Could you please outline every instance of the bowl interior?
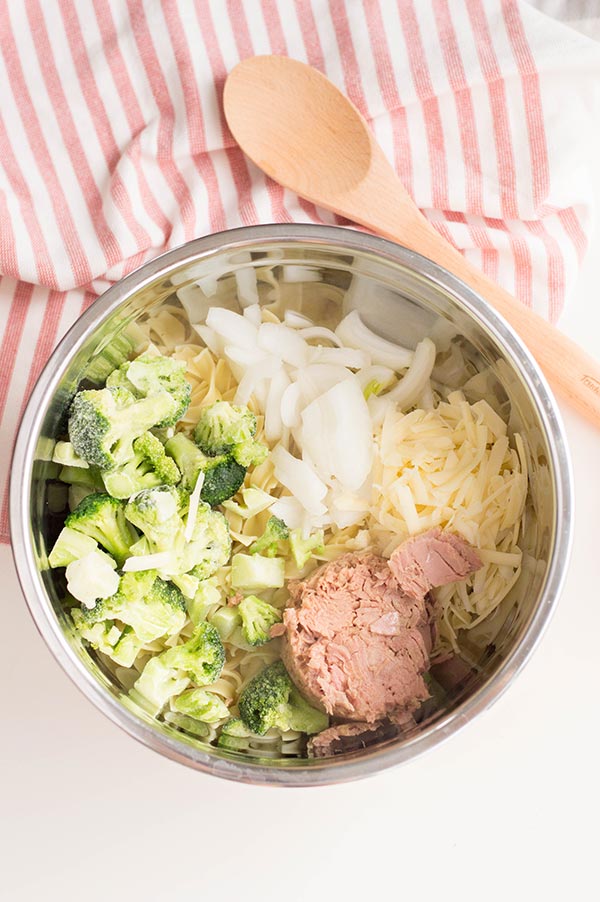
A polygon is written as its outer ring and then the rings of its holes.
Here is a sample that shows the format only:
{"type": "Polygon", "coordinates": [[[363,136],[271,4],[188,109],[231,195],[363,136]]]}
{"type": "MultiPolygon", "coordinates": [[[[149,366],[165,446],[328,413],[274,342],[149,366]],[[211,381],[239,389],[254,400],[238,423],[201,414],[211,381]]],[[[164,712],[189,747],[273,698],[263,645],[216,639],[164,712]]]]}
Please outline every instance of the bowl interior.
{"type": "Polygon", "coordinates": [[[556,455],[539,398],[534,369],[511,338],[477,299],[441,270],[406,250],[362,236],[340,240],[340,230],[326,230],[328,239],[267,237],[251,241],[241,239],[226,247],[199,242],[159,259],[108,292],[86,315],[54,357],[41,380],[27,415],[29,435],[19,441],[17,466],[26,491],[20,494],[24,523],[22,533],[15,529],[15,544],[25,543],[34,575],[28,593],[38,596],[31,608],[44,635],[76,681],[110,716],[143,741],[188,764],[240,779],[292,782],[323,782],[340,778],[340,767],[346,767],[346,776],[360,774],[412,755],[454,729],[469,702],[473,712],[497,695],[516,671],[515,652],[534,642],[534,624],[553,560],[561,500],[556,455]],[[164,723],[157,723],[136,707],[102,659],[87,650],[73,631],[62,603],[63,584],[48,567],[47,553],[64,521],[66,489],[57,480],[57,465],[50,462],[55,438],[64,432],[68,407],[75,391],[82,385],[97,385],[111,368],[115,347],[125,334],[135,343],[147,336],[167,350],[188,341],[200,343],[192,324],[203,322],[209,307],[216,304],[238,311],[256,301],[281,315],[288,309],[333,328],[344,314],[355,308],[372,331],[412,348],[424,336],[433,337],[447,362],[448,379],[457,378],[457,388],[465,378],[452,371],[453,354],[460,353],[471,375],[468,401],[484,397],[524,439],[531,484],[520,542],[525,557],[520,578],[494,615],[458,638],[466,666],[455,677],[444,706],[426,703],[416,729],[384,741],[380,745],[331,760],[315,761],[257,755],[256,759],[215,748],[164,723]],[[282,774],[296,772],[289,780],[282,774]]]}

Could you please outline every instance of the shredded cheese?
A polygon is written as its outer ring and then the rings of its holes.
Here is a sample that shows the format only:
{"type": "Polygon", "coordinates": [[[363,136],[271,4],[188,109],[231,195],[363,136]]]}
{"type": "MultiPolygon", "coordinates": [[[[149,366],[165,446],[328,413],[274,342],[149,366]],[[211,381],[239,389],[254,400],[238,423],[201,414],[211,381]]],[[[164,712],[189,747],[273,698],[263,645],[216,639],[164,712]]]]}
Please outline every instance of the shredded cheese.
{"type": "Polygon", "coordinates": [[[184,533],[184,537],[187,543],[191,540],[194,532],[200,500],[200,496],[205,477],[203,472],[200,470],[194,488],[190,497],[186,524],[184,533]]]}

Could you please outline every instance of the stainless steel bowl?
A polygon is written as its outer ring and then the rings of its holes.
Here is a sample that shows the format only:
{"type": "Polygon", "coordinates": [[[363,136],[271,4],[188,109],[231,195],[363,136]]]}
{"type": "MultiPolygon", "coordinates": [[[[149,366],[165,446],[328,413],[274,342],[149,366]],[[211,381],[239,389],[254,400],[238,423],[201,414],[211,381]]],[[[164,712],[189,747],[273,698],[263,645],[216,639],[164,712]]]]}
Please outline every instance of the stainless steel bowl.
{"type": "Polygon", "coordinates": [[[472,290],[429,260],[387,241],[347,229],[287,224],[237,229],[190,242],[148,263],[108,290],[77,322],[57,348],[38,381],[24,415],[14,453],[10,493],[12,543],[19,578],[33,618],[51,651],[73,681],[99,709],[135,738],[164,755],[208,773],[244,782],[300,786],[325,784],[359,778],[407,760],[440,743],[489,707],[502,693],[524,665],[542,635],[560,593],[569,554],[572,529],[572,496],[569,458],[559,414],[543,376],[517,336],[472,290]],[[218,297],[233,305],[237,290],[256,291],[262,303],[272,298],[273,282],[260,280],[265,266],[275,266],[285,285],[284,304],[294,307],[302,297],[308,298],[308,312],[326,322],[336,321],[343,307],[356,307],[372,329],[391,339],[412,345],[431,331],[443,342],[458,342],[474,369],[489,371],[488,391],[509,416],[510,428],[525,436],[531,481],[522,547],[526,557],[521,577],[495,618],[493,640],[489,642],[472,678],[457,689],[448,705],[425,718],[413,733],[364,750],[331,759],[252,759],[203,744],[148,716],[132,702],[75,635],[60,603],[60,587],[47,565],[47,550],[56,521],[49,487],[54,474],[50,460],[54,437],[60,434],[73,393],[122,330],[179,297],[195,306],[207,307],[216,288],[218,297]],[[254,268],[260,278],[247,281],[247,268],[254,268]]]}

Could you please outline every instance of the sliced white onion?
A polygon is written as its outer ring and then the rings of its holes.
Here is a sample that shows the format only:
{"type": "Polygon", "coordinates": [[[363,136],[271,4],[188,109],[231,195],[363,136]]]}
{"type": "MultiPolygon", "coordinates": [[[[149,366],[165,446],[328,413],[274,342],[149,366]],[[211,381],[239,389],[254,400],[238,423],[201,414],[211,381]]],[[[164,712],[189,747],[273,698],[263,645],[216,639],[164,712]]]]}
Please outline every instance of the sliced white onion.
{"type": "Polygon", "coordinates": [[[372,363],[390,367],[396,371],[400,371],[410,366],[413,358],[413,352],[387,340],[375,334],[363,323],[357,310],[353,310],[340,322],[335,331],[345,346],[364,350],[370,354],[372,363]]]}
{"type": "Polygon", "coordinates": [[[224,341],[214,330],[205,325],[199,324],[193,324],[193,327],[213,354],[218,357],[222,356],[224,349],[224,341]]]}
{"type": "Polygon", "coordinates": [[[310,282],[317,282],[322,280],[322,274],[315,269],[300,265],[294,264],[287,264],[282,267],[282,281],[287,283],[310,282]]]}
{"type": "Polygon", "coordinates": [[[281,367],[281,362],[273,357],[267,357],[266,359],[259,362],[246,368],[238,386],[234,399],[234,404],[239,405],[247,405],[255,389],[256,385],[264,379],[272,378],[281,367]]]}
{"type": "Polygon", "coordinates": [[[330,341],[335,347],[342,347],[342,343],[338,336],[331,330],[325,327],[315,326],[308,327],[299,329],[299,333],[305,340],[309,341],[315,339],[320,339],[330,341]]]}
{"type": "Polygon", "coordinates": [[[295,496],[308,513],[319,515],[326,512],[326,507],[321,503],[328,491],[325,485],[306,461],[295,458],[279,444],[272,452],[271,457],[274,467],[274,477],[295,496]]]}
{"type": "Polygon", "coordinates": [[[329,364],[311,364],[295,374],[297,383],[299,387],[303,404],[307,405],[335,385],[344,380],[353,378],[353,374],[346,368],[329,364]]]}
{"type": "Polygon", "coordinates": [[[224,354],[230,362],[236,363],[245,367],[250,366],[264,362],[270,359],[271,355],[257,347],[251,348],[246,348],[233,345],[226,345],[224,349],[224,354]]]}
{"type": "Polygon", "coordinates": [[[425,338],[416,347],[412,364],[404,376],[392,390],[386,393],[385,398],[394,402],[403,410],[415,404],[427,387],[435,363],[436,353],[436,346],[429,338],[425,338]]]}
{"type": "Polygon", "coordinates": [[[243,310],[243,316],[251,322],[255,326],[258,328],[260,326],[262,319],[262,315],[260,305],[257,303],[251,305],[247,307],[243,310]]]}
{"type": "Polygon", "coordinates": [[[293,382],[284,390],[281,400],[281,418],[284,426],[293,429],[298,427],[301,421],[300,418],[301,392],[300,386],[298,382],[293,382]]]}
{"type": "MultiPolygon", "coordinates": [[[[257,279],[255,270],[253,266],[248,266],[241,269],[236,270],[235,276],[238,292],[238,299],[241,307],[244,308],[258,304],[259,300],[257,285],[257,279]]],[[[248,262],[250,262],[250,256],[248,253],[248,262]]]]}
{"type": "Polygon", "coordinates": [[[239,314],[221,307],[211,307],[206,318],[206,325],[225,339],[226,344],[234,345],[242,348],[253,349],[257,347],[257,329],[250,321],[239,314]]]}
{"type": "Polygon", "coordinates": [[[368,386],[374,385],[380,386],[378,390],[369,392],[369,396],[373,394],[377,395],[381,391],[391,386],[396,380],[395,372],[391,368],[382,366],[371,366],[360,370],[355,374],[358,380],[364,393],[368,386]]]}
{"type": "Polygon", "coordinates": [[[351,348],[332,348],[331,347],[310,347],[309,356],[310,363],[342,366],[351,369],[359,369],[367,367],[371,365],[371,358],[369,354],[363,350],[351,348]]]}
{"type": "Polygon", "coordinates": [[[186,542],[190,541],[193,535],[196,523],[200,500],[200,495],[206,475],[200,470],[194,488],[190,496],[187,518],[184,534],[186,542]]]}
{"type": "Polygon", "coordinates": [[[282,367],[274,376],[268,385],[267,396],[265,406],[265,416],[264,431],[265,437],[268,442],[273,443],[281,439],[284,424],[282,418],[282,398],[286,389],[291,385],[290,380],[286,370],[282,367]]]}
{"type": "Polygon", "coordinates": [[[167,571],[173,560],[173,555],[171,551],[166,551],[153,554],[133,556],[126,560],[122,568],[123,572],[134,572],[154,569],[167,571]]]}
{"type": "Polygon", "coordinates": [[[306,366],[308,362],[309,349],[304,339],[295,331],[280,323],[263,323],[258,330],[258,346],[272,354],[279,356],[284,362],[298,368],[306,366]]]}
{"type": "Polygon", "coordinates": [[[297,329],[314,326],[314,324],[312,320],[304,315],[292,310],[286,310],[284,314],[284,324],[292,328],[297,329]]]}
{"type": "Polygon", "coordinates": [[[283,520],[290,529],[296,529],[301,527],[306,513],[303,507],[297,499],[291,496],[285,496],[278,499],[272,505],[270,509],[271,514],[283,520]]]}
{"type": "Polygon", "coordinates": [[[347,490],[355,491],[361,487],[370,473],[372,464],[372,427],[370,414],[358,380],[354,377],[338,383],[305,408],[302,413],[302,449],[313,461],[322,479],[328,481],[335,477],[347,490]]]}

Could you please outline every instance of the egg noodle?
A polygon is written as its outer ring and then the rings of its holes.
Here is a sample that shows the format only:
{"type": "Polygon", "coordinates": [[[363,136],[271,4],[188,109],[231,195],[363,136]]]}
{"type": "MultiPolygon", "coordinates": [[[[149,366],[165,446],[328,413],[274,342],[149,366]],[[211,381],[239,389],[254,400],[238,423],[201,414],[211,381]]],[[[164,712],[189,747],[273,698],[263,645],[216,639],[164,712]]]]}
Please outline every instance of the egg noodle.
{"type": "MultiPolygon", "coordinates": [[[[484,566],[467,579],[435,590],[434,616],[436,638],[432,659],[459,650],[460,632],[470,630],[495,613],[521,574],[522,555],[519,540],[528,485],[526,458],[520,435],[509,440],[506,423],[484,399],[470,404],[462,391],[445,389],[429,379],[430,364],[425,385],[418,388],[420,405],[406,412],[391,403],[373,427],[374,456],[369,497],[353,523],[342,528],[331,524],[325,526],[325,549],[299,573],[292,559],[286,559],[286,580],[305,576],[321,562],[333,560],[345,553],[369,549],[387,557],[402,540],[436,526],[458,532],[477,549],[484,566]]],[[[215,355],[201,340],[181,306],[166,304],[142,326],[152,347],[186,363],[188,379],[192,387],[191,404],[177,428],[191,434],[203,407],[218,400],[233,401],[240,385],[226,359],[215,355]]],[[[280,640],[276,639],[248,652],[225,642],[226,662],[220,679],[209,688],[236,714],[238,694],[253,676],[280,656],[280,640]]],[[[247,518],[227,508],[234,552],[242,551],[263,532],[271,512],[267,509],[247,518]]],[[[188,620],[181,633],[148,645],[129,670],[104,660],[128,690],[152,655],[192,634],[193,624],[188,620]]],[[[263,756],[298,755],[302,736],[296,733],[279,734],[274,729],[252,746],[263,756]]],[[[248,472],[245,487],[253,486],[276,498],[291,494],[276,480],[271,455],[264,463],[248,472]]],[[[208,619],[232,594],[229,566],[224,566],[210,581],[218,590],[218,600],[206,609],[208,619]]],[[[268,442],[264,433],[264,410],[253,394],[247,403],[258,418],[257,438],[273,448],[281,442],[294,452],[293,438],[288,435],[276,442],[268,442]]],[[[174,726],[194,733],[192,719],[168,710],[162,717],[174,726]]],[[[260,593],[266,600],[282,610],[287,600],[286,588],[260,593]]],[[[214,740],[220,723],[201,728],[203,741],[214,740]]],[[[261,322],[280,323],[272,309],[260,309],[261,322]]]]}

